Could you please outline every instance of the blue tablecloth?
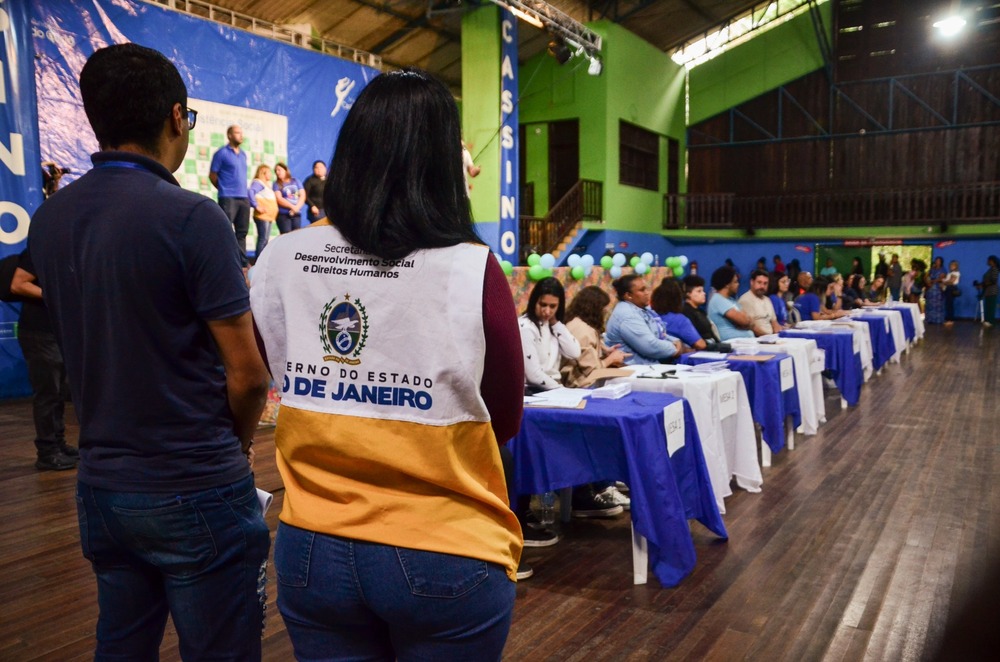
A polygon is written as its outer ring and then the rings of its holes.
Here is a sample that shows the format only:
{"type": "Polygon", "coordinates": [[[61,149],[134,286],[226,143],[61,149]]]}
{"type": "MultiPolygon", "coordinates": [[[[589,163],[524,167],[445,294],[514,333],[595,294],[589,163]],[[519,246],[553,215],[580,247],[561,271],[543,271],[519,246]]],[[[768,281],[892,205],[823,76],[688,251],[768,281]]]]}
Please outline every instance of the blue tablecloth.
{"type": "Polygon", "coordinates": [[[778,335],[789,337],[811,338],[817,342],[817,346],[825,351],[825,369],[829,371],[841,394],[850,406],[855,406],[858,402],[863,382],[863,373],[860,355],[854,352],[854,329],[833,329],[817,331],[795,329],[783,331],[778,335]]]}
{"type": "Polygon", "coordinates": [[[895,352],[895,345],[891,333],[887,327],[888,321],[885,317],[862,315],[851,319],[865,322],[869,325],[873,354],[873,369],[877,371],[890,360],[895,352]]]}
{"type": "MultiPolygon", "coordinates": [[[[747,360],[729,360],[729,369],[740,373],[744,380],[750,400],[753,420],[761,426],[762,437],[773,453],[779,453],[785,446],[784,418],[792,415],[795,428],[801,424],[801,414],[796,383],[789,389],[782,393],[781,388],[780,361],[784,359],[791,361],[791,356],[783,355],[772,355],[765,361],[747,360]]],[[[681,358],[682,363],[690,365],[708,362],[717,359],[698,357],[693,354],[684,354],[681,358]]]]}
{"type": "Polygon", "coordinates": [[[911,308],[904,306],[895,307],[895,306],[880,307],[879,309],[884,310],[896,311],[900,312],[903,324],[905,337],[908,342],[914,341],[916,337],[915,324],[913,317],[913,311],[911,308]]]}
{"type": "Polygon", "coordinates": [[[584,410],[525,407],[520,432],[509,444],[515,461],[515,487],[519,493],[539,493],[600,480],[623,480],[630,488],[632,522],[636,531],[647,539],[649,558],[653,571],[663,586],[676,586],[695,566],[695,551],[687,519],[696,519],[724,540],[728,536],[717,507],[694,418],[687,401],[668,394],[635,392],[616,400],[588,399],[584,410]],[[683,404],[685,430],[683,446],[668,456],[664,425],[664,407],[676,402],[683,404]]]}

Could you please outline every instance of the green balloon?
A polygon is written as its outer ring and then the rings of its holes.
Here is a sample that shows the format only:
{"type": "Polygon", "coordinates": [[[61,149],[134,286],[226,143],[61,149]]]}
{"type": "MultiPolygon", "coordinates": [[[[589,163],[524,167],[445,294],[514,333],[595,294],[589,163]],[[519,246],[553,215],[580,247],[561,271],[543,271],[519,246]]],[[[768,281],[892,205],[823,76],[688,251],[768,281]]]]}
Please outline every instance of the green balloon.
{"type": "Polygon", "coordinates": [[[684,271],[683,267],[679,266],[675,266],[673,270],[675,277],[679,277],[683,276],[684,272],[684,271]]]}
{"type": "MultiPolygon", "coordinates": [[[[534,281],[537,281],[547,277],[547,270],[536,262],[536,264],[534,264],[529,267],[528,274],[529,278],[534,281]]],[[[532,257],[538,257],[536,254],[532,257]]],[[[530,256],[529,259],[530,262],[530,256]]]]}
{"type": "Polygon", "coordinates": [[[681,266],[680,263],[680,259],[677,257],[668,257],[665,263],[668,267],[676,268],[681,266]]]}
{"type": "Polygon", "coordinates": [[[641,260],[639,256],[633,256],[630,261],[629,264],[634,268],[641,260]]]}
{"type": "Polygon", "coordinates": [[[527,263],[529,267],[533,267],[540,264],[541,257],[537,254],[533,253],[533,254],[529,255],[527,259],[527,263]]]}
{"type": "Polygon", "coordinates": [[[613,257],[605,255],[601,258],[600,263],[601,267],[606,270],[610,269],[613,265],[613,257]]]}
{"type": "Polygon", "coordinates": [[[513,268],[513,264],[507,260],[503,260],[501,263],[501,267],[504,274],[508,276],[512,274],[513,268]]]}
{"type": "Polygon", "coordinates": [[[570,273],[574,280],[582,280],[585,276],[585,271],[583,267],[578,265],[572,268],[570,273]]]}

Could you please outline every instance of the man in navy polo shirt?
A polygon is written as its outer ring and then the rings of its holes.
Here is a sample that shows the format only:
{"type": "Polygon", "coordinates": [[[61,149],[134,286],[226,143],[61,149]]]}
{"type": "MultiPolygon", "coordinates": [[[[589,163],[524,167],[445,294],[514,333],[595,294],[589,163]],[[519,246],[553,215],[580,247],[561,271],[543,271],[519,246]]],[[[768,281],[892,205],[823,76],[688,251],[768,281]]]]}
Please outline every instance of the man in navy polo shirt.
{"type": "Polygon", "coordinates": [[[171,174],[182,164],[197,113],[187,108],[186,86],[172,63],[156,51],[129,42],[100,49],[89,58],[80,75],[81,98],[101,150],[91,157],[95,168],[48,199],[37,211],[30,226],[28,251],[63,354],[80,428],[77,503],[82,548],[98,579],[97,659],[157,660],[168,612],[176,626],[183,659],[260,660],[265,576],[269,539],[250,470],[252,437],[266,397],[268,376],[254,339],[248,292],[227,217],[209,198],[181,189],[171,174]]]}
{"type": "Polygon", "coordinates": [[[218,202],[233,226],[241,256],[242,266],[246,267],[248,263],[246,252],[246,238],[248,233],[250,217],[250,207],[248,198],[247,167],[247,155],[239,148],[243,141],[243,134],[240,126],[233,125],[227,128],[228,144],[219,149],[213,156],[210,166],[209,179],[218,190],[218,202]]]}

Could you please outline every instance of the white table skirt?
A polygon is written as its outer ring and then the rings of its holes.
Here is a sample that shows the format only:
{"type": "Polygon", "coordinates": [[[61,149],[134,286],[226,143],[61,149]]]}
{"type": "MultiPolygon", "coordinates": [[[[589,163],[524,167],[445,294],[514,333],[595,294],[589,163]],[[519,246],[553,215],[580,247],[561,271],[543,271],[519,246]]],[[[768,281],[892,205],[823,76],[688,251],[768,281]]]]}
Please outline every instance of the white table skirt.
{"type": "Polygon", "coordinates": [[[757,451],[756,437],[746,387],[740,374],[728,370],[710,374],[692,371],[689,366],[650,365],[626,367],[634,372],[634,376],[611,379],[608,383],[628,381],[634,391],[667,393],[685,398],[689,402],[697,426],[719,511],[725,513],[724,498],[731,495],[730,480],[735,477],[738,485],[749,492],[759,492],[763,482],[757,451]],[[638,376],[657,373],[667,369],[675,370],[676,378],[652,379],[638,376]]]}

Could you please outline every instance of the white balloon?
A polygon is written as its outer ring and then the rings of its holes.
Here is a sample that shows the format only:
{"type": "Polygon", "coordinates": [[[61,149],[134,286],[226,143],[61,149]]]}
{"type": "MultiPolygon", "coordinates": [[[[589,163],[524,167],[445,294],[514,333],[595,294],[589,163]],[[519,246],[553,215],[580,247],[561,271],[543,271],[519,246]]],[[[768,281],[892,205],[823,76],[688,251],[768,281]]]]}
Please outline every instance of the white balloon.
{"type": "Polygon", "coordinates": [[[549,269],[553,268],[555,264],[555,258],[551,253],[547,253],[542,255],[540,259],[540,265],[545,268],[549,269]]]}
{"type": "Polygon", "coordinates": [[[593,267],[593,263],[589,264],[583,263],[582,265],[584,269],[584,271],[585,277],[590,275],[592,271],[593,267]]]}
{"type": "Polygon", "coordinates": [[[575,267],[581,264],[581,256],[575,253],[570,255],[567,259],[567,263],[570,268],[575,267]]]}
{"type": "Polygon", "coordinates": [[[622,267],[619,265],[614,265],[609,271],[612,278],[619,278],[622,273],[622,267]]]}
{"type": "Polygon", "coordinates": [[[625,265],[627,258],[623,253],[616,253],[613,257],[613,265],[620,267],[625,265]]]}
{"type": "Polygon", "coordinates": [[[640,261],[634,268],[636,273],[641,275],[646,273],[649,269],[648,264],[640,261]]]}
{"type": "Polygon", "coordinates": [[[590,254],[586,254],[581,257],[581,264],[587,268],[593,267],[595,263],[594,257],[590,254]]]}
{"type": "Polygon", "coordinates": [[[688,265],[689,261],[687,257],[688,256],[682,255],[680,257],[679,255],[680,264],[682,267],[686,267],[688,265]]]}
{"type": "Polygon", "coordinates": [[[641,256],[641,262],[648,265],[652,264],[653,260],[653,254],[649,252],[644,252],[641,256]]]}

